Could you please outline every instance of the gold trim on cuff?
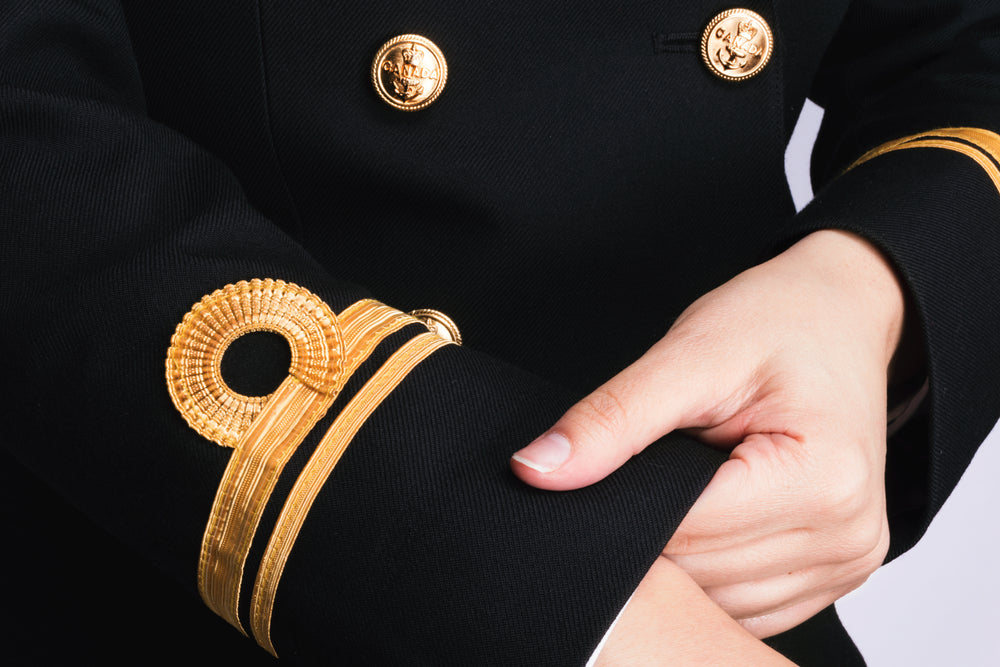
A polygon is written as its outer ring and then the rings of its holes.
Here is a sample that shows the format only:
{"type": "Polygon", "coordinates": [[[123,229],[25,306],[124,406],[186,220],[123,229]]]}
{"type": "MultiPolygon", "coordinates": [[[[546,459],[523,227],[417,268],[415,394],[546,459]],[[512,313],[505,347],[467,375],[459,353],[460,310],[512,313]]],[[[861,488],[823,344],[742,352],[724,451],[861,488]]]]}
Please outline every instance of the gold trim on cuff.
{"type": "Polygon", "coordinates": [[[343,357],[343,337],[335,315],[322,301],[298,286],[281,281],[256,279],[227,286],[205,297],[186,314],[172,338],[167,360],[168,389],[174,404],[191,427],[204,437],[226,447],[233,448],[268,403],[281,389],[265,397],[248,397],[234,391],[223,382],[220,368],[223,355],[235,338],[252,331],[270,331],[282,335],[291,347],[290,377],[321,394],[336,393],[342,385],[343,357]]]}
{"type": "Polygon", "coordinates": [[[375,410],[417,365],[437,349],[452,343],[433,333],[424,333],[412,339],[393,354],[352,399],[334,421],[300,474],[280,514],[265,551],[252,594],[250,623],[252,631],[259,645],[277,657],[270,635],[270,625],[276,593],[285,565],[308,514],[321,489],[358,431],[375,410]]]}
{"type": "Polygon", "coordinates": [[[919,133],[885,143],[865,153],[849,167],[847,171],[869,160],[893,151],[914,148],[940,148],[960,153],[973,159],[982,167],[1000,192],[1000,135],[990,131],[978,128],[957,127],[959,128],[945,128],[919,133]]]}
{"type": "Polygon", "coordinates": [[[172,400],[190,426],[206,438],[235,450],[219,485],[204,535],[198,569],[198,588],[207,606],[246,635],[238,616],[239,596],[247,556],[266,504],[289,457],[331,405],[347,380],[385,337],[418,320],[372,300],[361,301],[346,309],[338,319],[326,304],[306,290],[293,284],[268,279],[236,283],[204,297],[185,317],[172,338],[167,360],[168,387],[172,400]],[[221,378],[221,359],[229,345],[242,334],[262,330],[273,331],[287,338],[293,352],[289,375],[274,393],[263,397],[246,397],[231,390],[221,378]]]}

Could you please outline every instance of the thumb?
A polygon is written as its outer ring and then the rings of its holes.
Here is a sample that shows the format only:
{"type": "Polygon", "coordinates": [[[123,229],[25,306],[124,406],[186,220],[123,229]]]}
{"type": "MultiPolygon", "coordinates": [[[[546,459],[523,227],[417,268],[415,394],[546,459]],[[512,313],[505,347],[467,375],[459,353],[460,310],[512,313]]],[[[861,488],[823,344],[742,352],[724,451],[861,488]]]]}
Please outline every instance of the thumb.
{"type": "Polygon", "coordinates": [[[513,455],[511,464],[513,472],[523,481],[540,489],[567,490],[586,486],[602,479],[658,438],[681,426],[693,426],[697,407],[704,403],[704,389],[691,391],[709,384],[693,375],[699,372],[688,363],[674,360],[662,341],[641,358],[568,410],[547,432],[513,455]]]}
{"type": "Polygon", "coordinates": [[[808,452],[799,440],[788,435],[775,433],[766,434],[758,433],[750,435],[730,453],[730,457],[718,470],[673,535],[664,552],[670,557],[721,551],[743,543],[748,543],[798,526],[803,512],[812,511],[805,508],[801,498],[822,493],[809,474],[808,452]]]}

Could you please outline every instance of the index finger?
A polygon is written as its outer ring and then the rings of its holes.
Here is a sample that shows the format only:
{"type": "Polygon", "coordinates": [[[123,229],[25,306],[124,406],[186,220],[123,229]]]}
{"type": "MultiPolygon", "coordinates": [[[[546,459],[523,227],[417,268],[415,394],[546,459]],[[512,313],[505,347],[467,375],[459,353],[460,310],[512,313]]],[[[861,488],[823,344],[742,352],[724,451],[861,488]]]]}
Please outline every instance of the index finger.
{"type": "Polygon", "coordinates": [[[664,549],[667,555],[688,555],[725,549],[754,541],[768,535],[802,526],[803,499],[810,492],[802,486],[807,483],[803,463],[803,444],[796,439],[782,434],[753,434],[733,450],[729,459],[718,470],[664,549]]]}

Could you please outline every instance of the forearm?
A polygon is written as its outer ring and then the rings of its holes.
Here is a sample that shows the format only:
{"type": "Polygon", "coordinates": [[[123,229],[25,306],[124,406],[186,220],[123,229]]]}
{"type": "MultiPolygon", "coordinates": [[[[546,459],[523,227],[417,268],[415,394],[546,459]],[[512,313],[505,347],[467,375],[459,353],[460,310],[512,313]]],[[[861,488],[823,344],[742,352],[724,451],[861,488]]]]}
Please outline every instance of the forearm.
{"type": "Polygon", "coordinates": [[[755,638],[708,598],[699,586],[675,564],[665,558],[659,558],[652,566],[618,621],[596,663],[600,666],[633,665],[733,665],[737,664],[768,665],[791,665],[789,661],[755,638]]]}

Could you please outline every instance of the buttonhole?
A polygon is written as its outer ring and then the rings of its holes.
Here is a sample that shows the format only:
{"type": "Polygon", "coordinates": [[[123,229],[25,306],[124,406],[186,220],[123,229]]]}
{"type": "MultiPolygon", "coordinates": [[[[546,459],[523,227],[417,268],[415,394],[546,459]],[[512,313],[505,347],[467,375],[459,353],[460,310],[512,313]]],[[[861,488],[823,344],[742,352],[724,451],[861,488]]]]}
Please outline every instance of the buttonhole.
{"type": "Polygon", "coordinates": [[[690,33],[657,33],[653,35],[653,43],[654,53],[685,53],[696,52],[699,44],[700,34],[692,32],[690,33]]]}

